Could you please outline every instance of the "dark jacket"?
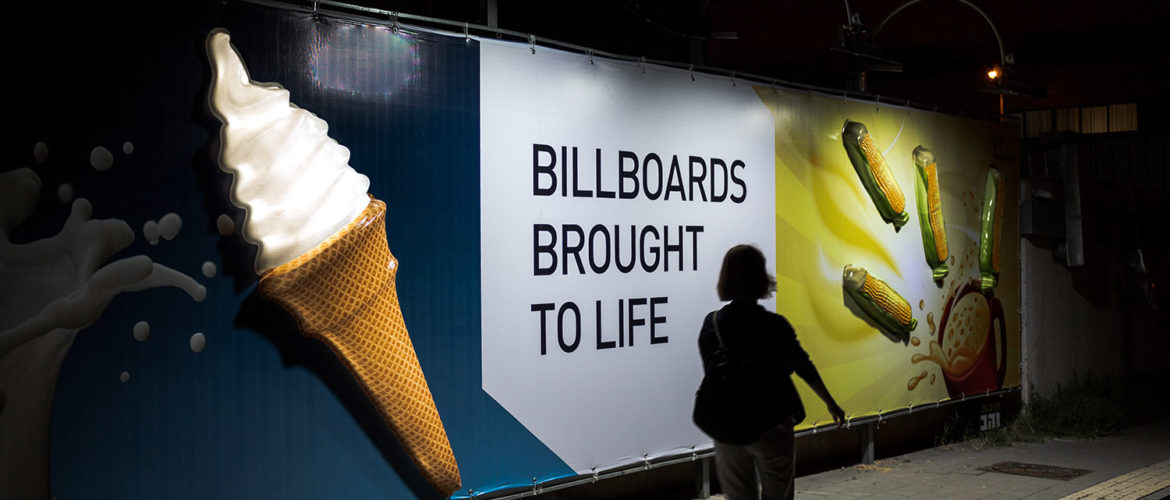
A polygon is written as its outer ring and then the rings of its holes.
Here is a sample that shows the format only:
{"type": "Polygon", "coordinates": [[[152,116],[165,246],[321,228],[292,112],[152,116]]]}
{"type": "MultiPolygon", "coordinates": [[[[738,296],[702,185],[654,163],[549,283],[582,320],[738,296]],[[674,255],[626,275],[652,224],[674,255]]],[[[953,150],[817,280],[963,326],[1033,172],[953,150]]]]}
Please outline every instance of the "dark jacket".
{"type": "MultiPolygon", "coordinates": [[[[775,388],[766,411],[775,415],[774,421],[769,422],[769,427],[787,422],[794,425],[805,419],[805,411],[790,376],[794,372],[806,379],[817,372],[809,357],[797,340],[794,329],[784,317],[767,310],[754,301],[737,301],[729,303],[717,312],[719,331],[726,346],[737,356],[745,357],[756,366],[765,370],[771,381],[761,385],[775,388]]],[[[704,320],[699,337],[699,348],[705,372],[719,344],[711,318],[709,314],[704,320]]]]}

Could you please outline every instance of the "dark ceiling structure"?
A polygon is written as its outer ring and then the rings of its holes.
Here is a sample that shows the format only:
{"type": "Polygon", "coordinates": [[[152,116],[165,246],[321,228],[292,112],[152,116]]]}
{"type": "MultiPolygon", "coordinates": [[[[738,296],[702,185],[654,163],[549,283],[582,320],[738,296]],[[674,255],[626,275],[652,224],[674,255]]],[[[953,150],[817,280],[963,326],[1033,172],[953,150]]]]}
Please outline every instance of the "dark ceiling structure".
{"type": "Polygon", "coordinates": [[[988,70],[1001,65],[1009,90],[1004,99],[1004,112],[1140,102],[1142,111],[1162,110],[1166,85],[1154,75],[1170,63],[1166,47],[1170,2],[1136,0],[835,0],[775,1],[753,0],[614,0],[566,2],[527,0],[353,0],[358,5],[473,24],[488,25],[619,54],[708,66],[785,81],[838,89],[862,90],[872,95],[980,115],[998,113],[1000,93],[987,77],[988,70]]]}

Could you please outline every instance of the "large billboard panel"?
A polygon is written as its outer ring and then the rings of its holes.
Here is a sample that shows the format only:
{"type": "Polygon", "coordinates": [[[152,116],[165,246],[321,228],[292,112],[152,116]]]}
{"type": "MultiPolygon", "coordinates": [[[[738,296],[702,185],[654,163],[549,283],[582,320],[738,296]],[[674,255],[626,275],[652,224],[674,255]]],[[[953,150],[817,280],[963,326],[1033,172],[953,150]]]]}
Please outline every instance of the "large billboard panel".
{"type": "MultiPolygon", "coordinates": [[[[723,251],[748,242],[763,248],[780,285],[766,306],[787,316],[843,407],[857,417],[1019,384],[1019,286],[1014,128],[1005,125],[750,84],[736,79],[397,25],[387,19],[341,19],[307,11],[209,1],[158,6],[144,25],[132,6],[100,6],[64,13],[29,12],[19,17],[54,21],[22,24],[5,33],[21,78],[12,78],[11,130],[2,150],[0,213],[0,497],[12,497],[435,497],[430,466],[384,396],[399,387],[399,372],[361,368],[377,347],[350,349],[264,289],[254,228],[263,211],[237,183],[252,169],[291,168],[286,181],[261,182],[261,193],[330,189],[307,181],[319,166],[342,157],[385,208],[377,217],[387,240],[374,246],[382,279],[362,313],[385,314],[426,378],[405,392],[429,394],[462,479],[456,497],[477,495],[704,450],[711,442],[690,423],[691,404],[702,373],[696,342],[702,315],[720,306],[714,287],[723,251]],[[275,95],[279,105],[217,109],[209,34],[226,31],[243,65],[242,95],[275,95]],[[285,146],[254,162],[247,153],[256,142],[222,130],[265,109],[292,117],[285,146]],[[880,302],[850,264],[905,298],[914,326],[880,302]],[[922,162],[922,206],[916,186],[918,146],[930,150],[933,162],[922,162]],[[291,154],[318,140],[330,158],[291,154]],[[889,171],[868,168],[873,151],[880,152],[889,171]]],[[[277,198],[312,222],[337,200],[297,195],[277,198]]],[[[329,247],[370,224],[348,225],[292,262],[314,268],[329,247]]],[[[812,427],[829,420],[816,398],[799,383],[812,427]]],[[[286,128],[260,119],[248,133],[281,135],[286,128]]],[[[354,280],[347,272],[317,282],[321,290],[354,280]]],[[[268,233],[295,234],[312,224],[285,223],[268,233]]],[[[352,298],[339,289],[320,301],[333,307],[352,298]]]]}

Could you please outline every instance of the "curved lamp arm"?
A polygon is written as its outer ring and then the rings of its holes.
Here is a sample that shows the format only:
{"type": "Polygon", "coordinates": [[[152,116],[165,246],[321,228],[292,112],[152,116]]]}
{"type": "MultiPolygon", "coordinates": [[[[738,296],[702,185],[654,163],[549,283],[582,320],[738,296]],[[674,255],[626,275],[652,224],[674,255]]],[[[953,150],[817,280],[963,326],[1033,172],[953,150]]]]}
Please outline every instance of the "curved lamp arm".
{"type": "MultiPolygon", "coordinates": [[[[999,48],[1000,64],[1002,68],[1006,64],[1006,59],[1004,45],[997,27],[988,15],[981,9],[967,0],[954,0],[973,9],[983,17],[990,27],[996,39],[999,48]]],[[[875,38],[887,22],[904,9],[924,0],[909,0],[893,10],[882,19],[875,27],[873,31],[873,37],[875,38]]]]}

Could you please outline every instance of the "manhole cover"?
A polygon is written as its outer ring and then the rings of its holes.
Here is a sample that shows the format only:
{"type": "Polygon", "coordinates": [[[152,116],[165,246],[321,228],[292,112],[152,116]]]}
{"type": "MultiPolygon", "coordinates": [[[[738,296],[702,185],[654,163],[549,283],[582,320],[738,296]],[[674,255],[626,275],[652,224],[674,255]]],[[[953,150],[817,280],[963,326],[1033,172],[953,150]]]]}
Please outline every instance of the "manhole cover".
{"type": "Polygon", "coordinates": [[[1002,462],[980,468],[982,470],[1022,476],[1064,480],[1069,480],[1091,472],[1090,470],[1078,469],[1039,464],[1034,464],[1015,462],[1002,462]]]}

